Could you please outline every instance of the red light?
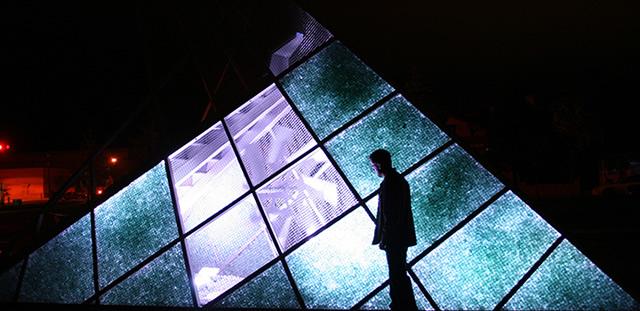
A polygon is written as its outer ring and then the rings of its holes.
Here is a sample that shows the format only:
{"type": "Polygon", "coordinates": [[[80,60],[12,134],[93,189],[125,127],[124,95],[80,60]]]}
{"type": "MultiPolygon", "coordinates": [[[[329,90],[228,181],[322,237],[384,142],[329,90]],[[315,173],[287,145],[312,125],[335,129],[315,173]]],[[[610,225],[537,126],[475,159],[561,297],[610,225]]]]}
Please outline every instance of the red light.
{"type": "Polygon", "coordinates": [[[97,189],[96,193],[97,195],[101,195],[103,192],[103,190],[101,189],[97,189]]]}
{"type": "Polygon", "coordinates": [[[110,159],[110,163],[112,164],[116,164],[118,160],[118,158],[116,157],[111,157],[110,159]]]}

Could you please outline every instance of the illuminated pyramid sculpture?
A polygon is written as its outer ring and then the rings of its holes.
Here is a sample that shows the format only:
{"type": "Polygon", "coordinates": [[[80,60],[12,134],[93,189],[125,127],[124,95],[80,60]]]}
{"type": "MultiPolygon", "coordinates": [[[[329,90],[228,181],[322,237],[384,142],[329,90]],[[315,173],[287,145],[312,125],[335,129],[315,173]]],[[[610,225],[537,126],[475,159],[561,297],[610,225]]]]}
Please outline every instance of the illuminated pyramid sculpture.
{"type": "MultiPolygon", "coordinates": [[[[114,305],[189,306],[249,308],[384,309],[389,305],[385,254],[371,244],[379,179],[373,172],[367,158],[372,150],[382,147],[392,151],[395,166],[411,184],[418,245],[409,249],[408,260],[415,293],[420,309],[635,309],[640,305],[520,199],[394,89],[331,36],[327,36],[291,67],[279,70],[273,84],[189,142],[36,251],[0,276],[2,301],[71,303],[95,302],[114,305]]],[[[294,50],[309,42],[299,36],[287,47],[294,50]]]]}

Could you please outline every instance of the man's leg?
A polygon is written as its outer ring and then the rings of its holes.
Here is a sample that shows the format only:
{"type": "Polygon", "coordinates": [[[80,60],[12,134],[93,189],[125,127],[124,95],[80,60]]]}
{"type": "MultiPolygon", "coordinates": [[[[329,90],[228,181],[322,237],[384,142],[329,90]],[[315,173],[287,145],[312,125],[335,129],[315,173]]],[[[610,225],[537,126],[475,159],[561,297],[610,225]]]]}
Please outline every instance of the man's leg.
{"type": "Polygon", "coordinates": [[[386,254],[389,271],[390,288],[391,308],[395,310],[413,310],[417,309],[412,287],[411,282],[405,270],[406,264],[406,254],[407,248],[401,248],[397,249],[390,249],[386,250],[386,254]]]}

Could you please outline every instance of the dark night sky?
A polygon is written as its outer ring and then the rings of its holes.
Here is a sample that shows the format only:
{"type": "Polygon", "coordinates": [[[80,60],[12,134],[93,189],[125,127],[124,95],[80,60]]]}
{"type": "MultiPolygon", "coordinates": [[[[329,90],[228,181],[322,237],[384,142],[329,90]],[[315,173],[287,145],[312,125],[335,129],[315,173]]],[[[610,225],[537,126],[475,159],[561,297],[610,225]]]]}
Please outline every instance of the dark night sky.
{"type": "MultiPolygon", "coordinates": [[[[484,110],[490,105],[506,105],[528,93],[543,98],[580,97],[581,106],[605,132],[607,144],[622,149],[638,149],[631,136],[635,116],[631,112],[637,101],[636,95],[639,47],[638,38],[638,18],[626,4],[609,1],[600,3],[581,1],[533,1],[528,3],[502,2],[441,2],[416,4],[405,2],[388,3],[355,1],[347,4],[335,2],[299,1],[303,6],[342,41],[389,81],[400,87],[413,77],[420,76],[424,93],[445,113],[484,110]]],[[[102,132],[109,133],[126,117],[129,108],[141,101],[147,91],[144,45],[136,5],[40,2],[3,4],[3,22],[6,35],[2,54],[3,94],[1,135],[13,142],[14,146],[25,150],[81,146],[89,131],[99,138],[102,132]]]]}

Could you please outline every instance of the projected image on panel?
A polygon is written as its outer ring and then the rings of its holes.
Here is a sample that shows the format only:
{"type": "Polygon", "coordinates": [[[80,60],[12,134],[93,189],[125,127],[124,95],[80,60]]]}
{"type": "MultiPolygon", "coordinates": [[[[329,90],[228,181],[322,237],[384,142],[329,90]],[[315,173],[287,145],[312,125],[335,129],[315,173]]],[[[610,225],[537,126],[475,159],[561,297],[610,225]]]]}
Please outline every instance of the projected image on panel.
{"type": "Polygon", "coordinates": [[[221,122],[219,122],[168,157],[181,219],[184,231],[188,231],[230,203],[248,190],[248,185],[230,144],[221,122]]]}
{"type": "Polygon", "coordinates": [[[357,203],[356,199],[321,149],[317,149],[308,156],[268,182],[256,191],[281,247],[285,250],[294,245],[316,231],[324,225],[357,203]]]}
{"type": "Polygon", "coordinates": [[[249,195],[238,203],[186,238],[186,245],[194,286],[197,292],[197,296],[200,306],[216,298],[265,264],[276,256],[276,251],[265,224],[252,195],[249,195]]]}
{"type": "Polygon", "coordinates": [[[239,151],[242,161],[254,186],[259,183],[267,177],[315,145],[315,141],[282,95],[274,85],[272,85],[225,118],[226,123],[239,151]]]}

